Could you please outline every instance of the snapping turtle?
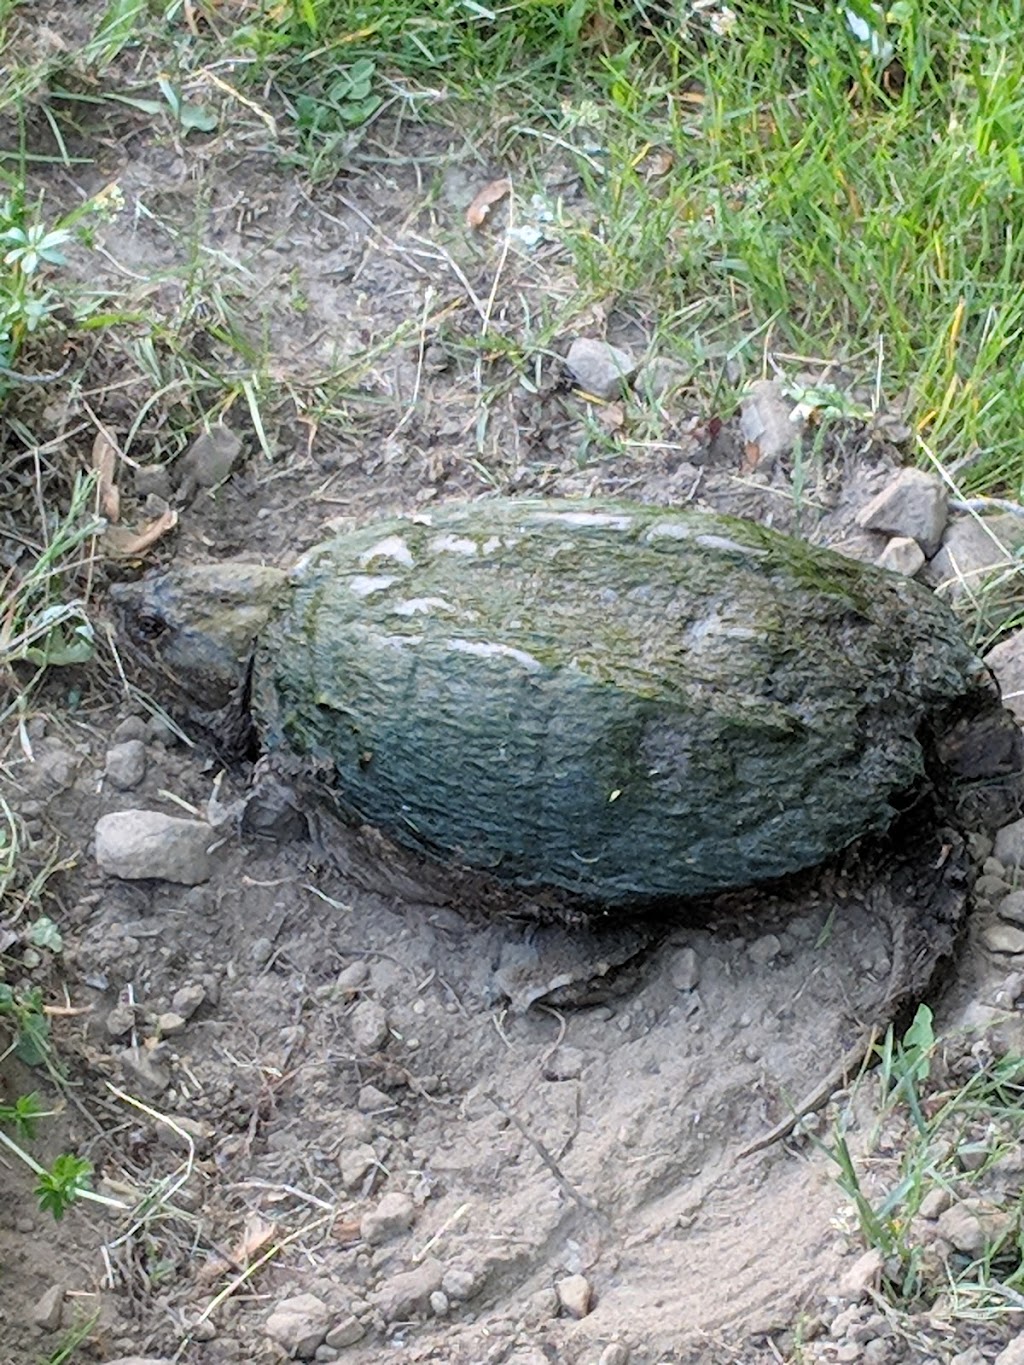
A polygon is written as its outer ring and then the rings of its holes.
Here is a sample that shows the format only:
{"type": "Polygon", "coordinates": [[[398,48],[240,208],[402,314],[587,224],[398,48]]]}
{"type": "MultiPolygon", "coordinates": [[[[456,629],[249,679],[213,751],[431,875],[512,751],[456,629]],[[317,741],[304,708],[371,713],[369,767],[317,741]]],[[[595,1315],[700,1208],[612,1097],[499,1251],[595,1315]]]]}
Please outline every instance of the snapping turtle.
{"type": "Polygon", "coordinates": [[[922,794],[936,795],[955,825],[1009,819],[1020,792],[1021,734],[951,612],[919,584],[743,521],[700,510],[599,501],[523,501],[495,499],[369,525],[317,545],[290,572],[230,562],[187,568],[112,589],[129,631],[207,711],[227,705],[249,669],[251,712],[263,743],[329,765],[334,799],[342,812],[421,852],[523,887],[553,887],[606,907],[746,886],[817,865],[865,834],[884,830],[922,794]]]}

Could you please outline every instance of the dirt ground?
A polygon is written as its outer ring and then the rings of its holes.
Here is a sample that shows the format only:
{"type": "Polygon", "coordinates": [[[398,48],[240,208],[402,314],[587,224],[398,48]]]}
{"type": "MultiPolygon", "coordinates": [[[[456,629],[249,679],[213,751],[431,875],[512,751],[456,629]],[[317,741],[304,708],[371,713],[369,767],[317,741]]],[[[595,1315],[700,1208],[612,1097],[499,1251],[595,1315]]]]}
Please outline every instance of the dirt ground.
{"type": "MultiPolygon", "coordinates": [[[[594,1364],[862,1359],[838,1354],[839,1279],[863,1247],[828,1153],[803,1136],[739,1155],[832,1070],[882,1008],[895,952],[886,917],[837,869],[782,892],[744,897],[713,921],[660,923],[634,937],[557,929],[445,903],[353,833],[322,825],[315,839],[278,843],[225,834],[211,880],[195,888],[104,878],[90,852],[97,818],[126,807],[206,812],[221,764],[171,730],[105,673],[46,690],[4,765],[4,788],[42,853],[56,837],[74,865],[48,884],[66,944],[59,969],[74,1013],[53,1022],[68,1081],[59,1090],[5,1062],[8,1093],[41,1088],[61,1114],[44,1127],[40,1155],[71,1148],[95,1163],[98,1188],[131,1208],[121,1216],[78,1203],[56,1228],[32,1207],[23,1168],[0,1162],[0,1360],[9,1365],[43,1361],[75,1317],[98,1316],[75,1361],[137,1355],[198,1365],[285,1359],[266,1322],[281,1300],[308,1293],[327,1306],[333,1329],[315,1359],[594,1364]],[[146,776],[128,791],[103,777],[111,744],[136,733],[146,738],[146,776]],[[65,1290],[62,1325],[38,1322],[40,1301],[55,1284],[65,1290]],[[361,1218],[389,1195],[396,1216],[368,1237],[361,1218]],[[582,1275],[587,1312],[572,1314],[582,1275]]],[[[80,280],[140,303],[187,347],[193,368],[174,363],[154,326],[96,333],[58,389],[13,393],[6,417],[24,415],[53,458],[86,468],[99,421],[118,441],[123,523],[138,527],[173,506],[178,526],[146,553],[103,567],[95,587],[153,565],[240,555],[284,565],[332,527],[458,495],[609,492],[672,503],[694,499],[835,544],[854,534],[852,516],[901,461],[883,431],[851,422],[831,429],[796,501],[792,465],[746,469],[735,413],[697,412],[691,375],[622,406],[593,404],[572,389],[560,357],[573,334],[601,334],[645,354],[654,320],[591,302],[540,345],[532,320],[553,317],[575,290],[556,232],[530,249],[507,236],[507,204],[482,234],[465,228],[465,206],[496,172],[438,129],[382,128],[344,178],[311,188],[253,137],[174,138],[125,122],[80,133],[93,164],[37,172],[49,202],[72,205],[116,181],[126,206],[72,261],[80,280]],[[211,488],[187,449],[205,419],[220,419],[242,439],[240,457],[211,488]],[[259,431],[242,381],[261,374],[259,431]],[[223,341],[247,338],[258,365],[223,341]],[[203,383],[211,373],[237,377],[218,391],[203,383]]],[[[938,1007],[943,1026],[1015,1027],[1005,970],[969,938],[938,1007]]],[[[894,1335],[883,1361],[948,1360],[974,1342],[988,1360],[1015,1323],[931,1322],[928,1348],[894,1335]]],[[[878,1089],[869,1081],[843,1092],[817,1124],[822,1137],[843,1112],[852,1144],[869,1144],[878,1089]]],[[[589,210],[566,167],[550,166],[550,197],[572,216],[589,210]]],[[[248,772],[229,770],[216,799],[244,790],[248,772]]]]}

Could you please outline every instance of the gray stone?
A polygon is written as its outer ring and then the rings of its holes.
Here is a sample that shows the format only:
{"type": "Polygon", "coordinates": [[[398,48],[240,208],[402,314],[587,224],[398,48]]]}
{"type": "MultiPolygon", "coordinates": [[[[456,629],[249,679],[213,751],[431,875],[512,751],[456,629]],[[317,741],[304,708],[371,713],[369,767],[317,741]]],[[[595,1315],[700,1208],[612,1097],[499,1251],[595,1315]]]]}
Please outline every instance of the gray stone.
{"type": "Polygon", "coordinates": [[[611,399],[620,395],[625,385],[637,370],[637,362],[629,352],[605,341],[587,338],[578,338],[572,342],[566,357],[566,365],[581,388],[587,393],[601,399],[611,399]]]}
{"type": "Polygon", "coordinates": [[[65,1296],[65,1287],[56,1283],[46,1290],[31,1310],[31,1321],[45,1332],[54,1332],[59,1329],[65,1296]]]}
{"type": "Polygon", "coordinates": [[[131,1032],[135,1025],[136,1019],[136,1013],[134,1007],[124,1004],[118,1004],[109,1011],[105,1021],[105,1029],[110,1038],[121,1038],[131,1032]]]}
{"type": "Polygon", "coordinates": [[[973,890],[976,899],[986,901],[992,904],[1003,899],[1010,889],[1009,883],[1002,878],[986,875],[982,875],[976,879],[973,890]]]}
{"type": "Polygon", "coordinates": [[[171,1037],[179,1035],[185,1030],[187,1022],[182,1016],[172,1011],[168,1011],[159,1014],[156,1021],[157,1031],[161,1037],[171,1037]]]}
{"type": "Polygon", "coordinates": [[[1003,827],[997,832],[993,851],[996,858],[1009,869],[1014,869],[1024,864],[1024,818],[1003,827]]]}
{"type": "Polygon", "coordinates": [[[984,622],[992,629],[1011,619],[1019,610],[1022,598],[1019,574],[1006,572],[1017,563],[1013,552],[1024,543],[1024,520],[1011,514],[1002,514],[992,517],[978,518],[967,516],[951,523],[943,537],[942,547],[924,572],[925,579],[934,586],[938,594],[952,605],[977,604],[984,622]]]}
{"type": "MultiPolygon", "coordinates": [[[[411,1227],[415,1212],[414,1203],[408,1195],[396,1192],[383,1195],[376,1208],[365,1213],[360,1222],[360,1235],[368,1245],[380,1245],[401,1235],[411,1227]]],[[[440,1289],[440,1279],[436,1287],[440,1289]]]]}
{"type": "Polygon", "coordinates": [[[598,1365],[629,1365],[630,1355],[629,1348],[622,1343],[615,1342],[606,1346],[599,1357],[598,1365]]]}
{"type": "Polygon", "coordinates": [[[984,947],[993,953],[1015,955],[1024,953],[1024,930],[1013,925],[997,922],[985,926],[980,935],[984,947]]]}
{"type": "Polygon", "coordinates": [[[558,1081],[577,1079],[581,1076],[586,1062],[586,1055],[581,1049],[570,1046],[560,1046],[547,1058],[542,1069],[542,1074],[545,1080],[558,1081]]]}
{"type": "Polygon", "coordinates": [[[146,721],[142,716],[130,715],[122,719],[113,730],[111,739],[116,745],[134,739],[145,741],[147,732],[146,721]]]}
{"type": "Polygon", "coordinates": [[[155,811],[135,809],[103,815],[97,823],[95,833],[96,859],[103,873],[129,880],[156,878],[185,885],[195,885],[210,879],[212,864],[208,849],[214,837],[211,828],[203,822],[175,817],[155,811]]]}
{"type": "Polygon", "coordinates": [[[913,578],[926,562],[925,554],[916,540],[910,537],[894,537],[888,543],[876,561],[880,567],[913,578]]]}
{"type": "Polygon", "coordinates": [[[968,1199],[950,1206],[938,1219],[938,1233],[956,1249],[969,1255],[977,1255],[993,1244],[1002,1241],[1013,1227],[1013,1216],[1007,1212],[980,1199],[968,1199]]]}
{"type": "Polygon", "coordinates": [[[395,1107],[394,1102],[385,1092],[370,1083],[360,1088],[357,1097],[357,1107],[361,1113],[372,1113],[395,1107]]]}
{"type": "Polygon", "coordinates": [[[884,1263],[884,1254],[876,1247],[872,1247],[859,1256],[842,1274],[839,1281],[839,1294],[843,1299],[855,1303],[867,1298],[870,1292],[877,1287],[880,1280],[884,1263]]]}
{"type": "Polygon", "coordinates": [[[922,1198],[919,1210],[920,1216],[934,1222],[951,1205],[952,1197],[948,1190],[938,1187],[932,1189],[922,1198]]]}
{"type": "Polygon", "coordinates": [[[1021,1333],[1007,1344],[995,1359],[992,1365],[1024,1365],[1024,1333],[1021,1333]]]}
{"type": "Polygon", "coordinates": [[[460,1267],[450,1267],[444,1273],[441,1288],[450,1300],[459,1301],[467,1301],[480,1289],[480,1283],[472,1272],[460,1267]]]}
{"type": "Polygon", "coordinates": [[[140,1091],[150,1097],[157,1097],[169,1086],[171,1077],[167,1068],[153,1058],[147,1050],[141,1047],[132,1047],[120,1055],[120,1062],[129,1088],[140,1091]]]}
{"type": "Polygon", "coordinates": [[[341,994],[354,994],[364,985],[369,976],[369,968],[365,960],[357,959],[341,971],[335,980],[335,986],[341,994]]]}
{"type": "Polygon", "coordinates": [[[438,1289],[431,1293],[429,1300],[431,1312],[438,1317],[443,1317],[448,1314],[450,1307],[449,1300],[442,1290],[438,1289]]]}
{"type": "Polygon", "coordinates": [[[802,419],[794,416],[796,405],[793,399],[787,396],[781,384],[774,380],[763,379],[751,383],[741,401],[740,426],[749,460],[766,469],[778,459],[788,455],[802,434],[804,423],[802,419]]]}
{"type": "Polygon", "coordinates": [[[359,1143],[352,1147],[343,1148],[339,1155],[338,1160],[343,1184],[350,1189],[360,1184],[370,1169],[376,1165],[377,1158],[373,1147],[366,1143],[359,1143]]]}
{"type": "Polygon", "coordinates": [[[348,1314],[337,1321],[327,1333],[324,1344],[335,1349],[339,1349],[355,1344],[365,1335],[365,1327],[354,1315],[348,1314]]]}
{"type": "Polygon", "coordinates": [[[864,563],[877,563],[879,556],[884,550],[887,543],[886,538],[881,533],[856,530],[843,539],[828,547],[845,557],[864,563]]]}
{"type": "Polygon", "coordinates": [[[312,1359],[318,1347],[324,1343],[330,1323],[331,1315],[327,1305],[312,1294],[304,1293],[279,1302],[268,1318],[265,1327],[266,1335],[283,1347],[291,1358],[312,1359]]]}
{"type": "Polygon", "coordinates": [[[590,1312],[592,1303],[592,1287],[586,1277],[580,1274],[574,1274],[555,1281],[555,1289],[560,1307],[573,1318],[580,1319],[584,1317],[590,1312]]]}
{"type": "Polygon", "coordinates": [[[1024,926],[1024,890],[1015,890],[1010,892],[1000,900],[997,911],[1000,918],[1013,924],[1024,926]]]}
{"type": "Polygon", "coordinates": [[[700,975],[700,966],[696,951],[691,947],[684,947],[674,952],[669,965],[670,981],[674,988],[681,992],[693,991],[699,983],[700,975]]]}
{"type": "Polygon", "coordinates": [[[371,1301],[380,1311],[386,1322],[401,1321],[428,1309],[431,1294],[440,1289],[443,1277],[440,1263],[434,1258],[427,1258],[422,1264],[409,1271],[399,1273],[386,1280],[371,1297],[371,1301]]]}
{"type": "Polygon", "coordinates": [[[771,964],[780,953],[782,946],[780,939],[774,934],[760,936],[748,946],[748,955],[757,966],[766,966],[771,964]]]}
{"type": "Polygon", "coordinates": [[[891,535],[911,538],[917,542],[928,559],[939,549],[948,516],[948,494],[945,483],[936,475],[914,468],[905,468],[855,515],[857,524],[864,529],[881,531],[891,535]]]}
{"type": "Polygon", "coordinates": [[[144,498],[155,496],[168,500],[172,492],[172,485],[170,475],[166,466],[161,463],[138,467],[134,471],[134,489],[137,497],[144,498]]]}
{"type": "Polygon", "coordinates": [[[205,987],[198,983],[191,983],[181,987],[174,992],[171,1001],[171,1010],[187,1021],[192,1017],[205,1001],[206,997],[205,987]]]}
{"type": "Polygon", "coordinates": [[[364,1053],[375,1053],[387,1042],[390,1035],[387,1014],[381,1005],[374,1000],[363,999],[355,1006],[350,1017],[350,1025],[353,1041],[357,1049],[364,1053]]]}
{"type": "Polygon", "coordinates": [[[128,791],[139,785],[145,777],[147,757],[145,743],[140,739],[129,739],[113,746],[107,751],[105,765],[105,775],[108,782],[118,790],[128,791]]]}
{"type": "Polygon", "coordinates": [[[1000,687],[1004,704],[1019,720],[1024,721],[1024,630],[1018,630],[1000,642],[986,654],[985,660],[995,675],[1000,687]]]}
{"type": "Polygon", "coordinates": [[[229,476],[242,450],[242,441],[231,429],[220,423],[197,437],[182,459],[182,468],[186,478],[202,489],[211,489],[224,482],[229,476]]]}

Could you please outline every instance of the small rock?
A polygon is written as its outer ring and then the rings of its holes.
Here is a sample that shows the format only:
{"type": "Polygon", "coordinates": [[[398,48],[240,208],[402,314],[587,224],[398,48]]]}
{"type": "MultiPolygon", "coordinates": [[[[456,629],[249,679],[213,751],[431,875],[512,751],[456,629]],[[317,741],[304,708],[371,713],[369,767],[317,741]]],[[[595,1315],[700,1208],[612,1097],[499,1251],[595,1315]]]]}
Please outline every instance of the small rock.
{"type": "Polygon", "coordinates": [[[1024,1365],[1024,1333],[1010,1341],[994,1360],[993,1365],[1024,1365]]]}
{"type": "Polygon", "coordinates": [[[1024,630],[1018,630],[999,643],[985,655],[985,662],[993,671],[1001,689],[1003,703],[1019,720],[1024,721],[1024,630]]]}
{"type": "Polygon", "coordinates": [[[1024,930],[1010,924],[996,922],[985,926],[980,935],[984,947],[993,953],[1014,955],[1024,953],[1024,930]]]}
{"type": "Polygon", "coordinates": [[[135,1047],[125,1050],[120,1057],[121,1067],[130,1088],[141,1090],[145,1094],[152,1097],[158,1096],[169,1086],[171,1078],[168,1069],[153,1058],[147,1050],[141,1047],[135,1047]]]}
{"type": "Polygon", "coordinates": [[[748,460],[760,468],[769,468],[776,460],[789,454],[802,434],[804,423],[800,416],[795,416],[796,404],[786,393],[779,381],[764,379],[750,383],[741,402],[740,427],[745,444],[748,460]]]}
{"type": "Polygon", "coordinates": [[[207,1121],[176,1113],[173,1120],[173,1127],[168,1123],[161,1123],[156,1126],[157,1140],[172,1150],[187,1153],[192,1150],[203,1151],[208,1148],[217,1133],[215,1127],[207,1121]]]}
{"type": "Polygon", "coordinates": [[[172,1037],[181,1034],[187,1026],[187,1022],[181,1015],[169,1010],[158,1015],[156,1023],[158,1034],[162,1037],[172,1037]]]}
{"type": "Polygon", "coordinates": [[[839,1281],[839,1294],[845,1300],[856,1303],[866,1298],[871,1290],[878,1287],[884,1263],[884,1255],[878,1248],[872,1247],[859,1256],[854,1263],[845,1270],[839,1281]]]}
{"type": "Polygon", "coordinates": [[[882,531],[890,535],[912,538],[919,544],[926,558],[935,555],[940,546],[948,515],[948,494],[945,483],[938,476],[916,468],[906,468],[855,515],[857,524],[864,529],[882,531]]]}
{"type": "Polygon", "coordinates": [[[833,1358],[838,1365],[854,1365],[854,1362],[862,1361],[862,1348],[859,1343],[847,1341],[840,1345],[836,1350],[833,1358]]]}
{"type": "Polygon", "coordinates": [[[990,587],[990,581],[1002,576],[1007,568],[1014,564],[1014,551],[1024,543],[1024,522],[1009,513],[992,517],[978,518],[969,516],[953,521],[944,534],[941,548],[925,571],[925,578],[947,602],[954,606],[961,603],[979,603],[986,623],[993,628],[1011,619],[1020,608],[1020,583],[1007,581],[1006,586],[990,587]]]}
{"type": "Polygon", "coordinates": [[[373,1113],[388,1108],[394,1108],[394,1101],[383,1091],[370,1083],[360,1088],[357,1097],[357,1107],[361,1113],[373,1113]]]}
{"type": "Polygon", "coordinates": [[[65,1295],[65,1289],[63,1285],[55,1284],[46,1290],[31,1310],[31,1321],[45,1332],[56,1332],[60,1326],[61,1316],[65,1295]]]}
{"type": "Polygon", "coordinates": [[[856,531],[830,546],[836,553],[863,563],[876,563],[887,542],[885,537],[876,532],[856,531]]]}
{"type": "Polygon", "coordinates": [[[913,578],[926,562],[925,554],[916,540],[909,537],[894,537],[888,543],[876,561],[879,567],[913,578]]]}
{"type": "Polygon", "coordinates": [[[195,885],[210,879],[212,864],[208,849],[213,837],[212,829],[203,822],[179,818],[154,811],[136,809],[106,814],[100,818],[95,828],[95,850],[97,862],[104,873],[128,880],[156,878],[184,885],[195,885]]]}
{"type": "Polygon", "coordinates": [[[380,1004],[370,999],[362,999],[355,1007],[350,1016],[350,1025],[353,1041],[357,1049],[364,1053],[375,1053],[386,1043],[390,1035],[387,1014],[380,1004]]]}
{"type": "Polygon", "coordinates": [[[952,1197],[949,1191],[938,1187],[931,1190],[922,1198],[919,1210],[920,1216],[933,1222],[949,1207],[952,1201],[952,1197]]]}
{"type": "Polygon", "coordinates": [[[766,966],[771,964],[779,954],[782,946],[779,938],[773,934],[760,936],[748,946],[748,955],[757,966],[766,966]]]}
{"type": "Polygon", "coordinates": [[[478,1281],[472,1272],[458,1267],[451,1267],[444,1272],[441,1288],[450,1300],[462,1302],[470,1299],[478,1290],[480,1286],[478,1281]]]}
{"type": "Polygon", "coordinates": [[[128,739],[108,749],[105,762],[105,775],[108,782],[118,790],[128,791],[139,785],[145,776],[147,759],[145,743],[140,739],[128,739]]]}
{"type": "Polygon", "coordinates": [[[206,989],[198,983],[184,985],[175,991],[171,1000],[171,1010],[186,1020],[190,1020],[206,1000],[206,989]]]}
{"type": "Polygon", "coordinates": [[[231,429],[222,424],[218,424],[197,437],[182,459],[182,469],[187,479],[200,489],[211,489],[224,482],[229,476],[242,450],[242,441],[231,429]]]}
{"type": "Polygon", "coordinates": [[[592,1288],[587,1278],[579,1273],[556,1280],[555,1289],[561,1308],[571,1316],[577,1319],[583,1318],[590,1312],[592,1299],[592,1288]]]}
{"type": "Polygon", "coordinates": [[[160,715],[153,715],[146,724],[146,738],[151,743],[161,744],[166,748],[174,748],[180,741],[179,735],[166,718],[160,715]]]}
{"type": "MultiPolygon", "coordinates": [[[[416,1208],[408,1195],[395,1192],[384,1195],[375,1209],[364,1214],[360,1222],[360,1236],[370,1245],[380,1245],[395,1238],[408,1230],[412,1224],[416,1208]]],[[[440,1279],[436,1287],[440,1289],[440,1279]]]]}
{"type": "Polygon", "coordinates": [[[370,1169],[376,1165],[377,1157],[373,1147],[363,1142],[353,1147],[341,1149],[338,1159],[343,1184],[350,1189],[360,1184],[370,1169]]]}
{"type": "Polygon", "coordinates": [[[136,1020],[135,1010],[132,1006],[124,1004],[118,1004],[109,1011],[105,1021],[105,1028],[108,1035],[112,1038],[124,1037],[134,1028],[136,1020]]]}
{"type": "Polygon", "coordinates": [[[266,1334],[284,1348],[290,1358],[312,1359],[318,1347],[324,1343],[330,1322],[331,1315],[326,1304],[312,1294],[304,1293],[280,1301],[268,1318],[265,1327],[266,1334]]]}
{"type": "Polygon", "coordinates": [[[961,1171],[976,1171],[982,1168],[992,1155],[990,1148],[984,1143],[964,1143],[956,1149],[956,1159],[961,1171]]]}
{"type": "Polygon", "coordinates": [[[365,1329],[362,1323],[352,1314],[348,1314],[337,1321],[333,1327],[327,1333],[324,1344],[336,1349],[342,1348],[355,1344],[365,1335],[365,1329]]]}
{"type": "Polygon", "coordinates": [[[248,952],[249,959],[256,967],[263,967],[273,955],[274,947],[272,940],[265,936],[259,936],[251,942],[248,952]]]}
{"type": "Polygon", "coordinates": [[[586,1062],[586,1055],[581,1049],[570,1046],[560,1046],[546,1060],[542,1069],[543,1079],[550,1081],[561,1081],[577,1079],[581,1076],[586,1062]]]}
{"type": "Polygon", "coordinates": [[[1024,864],[1024,819],[1020,819],[1005,826],[997,832],[993,849],[994,856],[1009,869],[1014,869],[1024,864]]]}
{"type": "Polygon", "coordinates": [[[973,890],[976,899],[982,900],[992,903],[999,901],[1005,896],[1010,889],[1009,884],[1002,878],[984,874],[976,879],[973,890]]]}
{"type": "Polygon", "coordinates": [[[572,342],[566,357],[566,365],[581,388],[587,393],[601,399],[612,399],[621,393],[626,383],[636,371],[637,363],[630,353],[605,341],[586,338],[578,338],[572,342]]]}
{"type": "Polygon", "coordinates": [[[170,475],[166,466],[162,464],[153,464],[135,468],[133,481],[136,496],[141,499],[153,496],[169,499],[172,492],[172,485],[170,475]]]}
{"type": "Polygon", "coordinates": [[[1024,926],[1024,889],[1010,892],[999,901],[997,912],[1000,918],[1013,924],[1024,926]]]}
{"type": "Polygon", "coordinates": [[[335,980],[335,987],[341,994],[356,993],[364,984],[369,976],[369,966],[364,960],[355,960],[340,972],[335,980]]]}
{"type": "Polygon", "coordinates": [[[598,1365],[629,1365],[630,1353],[629,1348],[621,1343],[611,1343],[604,1348],[599,1359],[598,1365]]]}
{"type": "Polygon", "coordinates": [[[447,1315],[450,1307],[449,1300],[442,1290],[436,1290],[431,1293],[429,1300],[431,1310],[434,1315],[438,1317],[442,1317],[447,1315]]]}
{"type": "Polygon", "coordinates": [[[861,1357],[862,1365],[891,1365],[895,1358],[892,1340],[885,1338],[876,1338],[869,1341],[864,1345],[861,1357]]]}
{"type": "Polygon", "coordinates": [[[684,947],[674,952],[669,965],[669,974],[672,987],[681,992],[693,991],[699,983],[700,973],[700,966],[696,951],[691,947],[684,947]]]}
{"type": "Polygon", "coordinates": [[[427,1258],[422,1264],[409,1271],[396,1274],[382,1284],[370,1299],[382,1314],[386,1322],[404,1320],[426,1309],[429,1305],[430,1295],[441,1287],[442,1271],[440,1263],[434,1258],[427,1258]]]}
{"type": "Polygon", "coordinates": [[[938,1219],[938,1234],[959,1251],[972,1255],[978,1255],[992,1244],[1002,1241],[1013,1227],[1013,1217],[1004,1210],[978,1199],[968,1199],[950,1206],[938,1219]]]}
{"type": "Polygon", "coordinates": [[[130,740],[138,740],[145,741],[147,731],[146,722],[141,716],[129,715],[122,719],[112,731],[112,740],[116,745],[130,740]]]}

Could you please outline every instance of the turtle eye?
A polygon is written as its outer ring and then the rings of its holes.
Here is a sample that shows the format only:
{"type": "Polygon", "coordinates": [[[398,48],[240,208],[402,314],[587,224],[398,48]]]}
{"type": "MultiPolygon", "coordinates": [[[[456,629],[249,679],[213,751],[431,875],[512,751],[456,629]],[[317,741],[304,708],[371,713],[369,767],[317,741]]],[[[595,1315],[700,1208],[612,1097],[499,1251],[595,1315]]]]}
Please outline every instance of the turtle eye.
{"type": "Polygon", "coordinates": [[[143,613],[135,621],[135,631],[140,638],[147,641],[153,641],[163,634],[167,627],[167,622],[157,615],[143,613]]]}

